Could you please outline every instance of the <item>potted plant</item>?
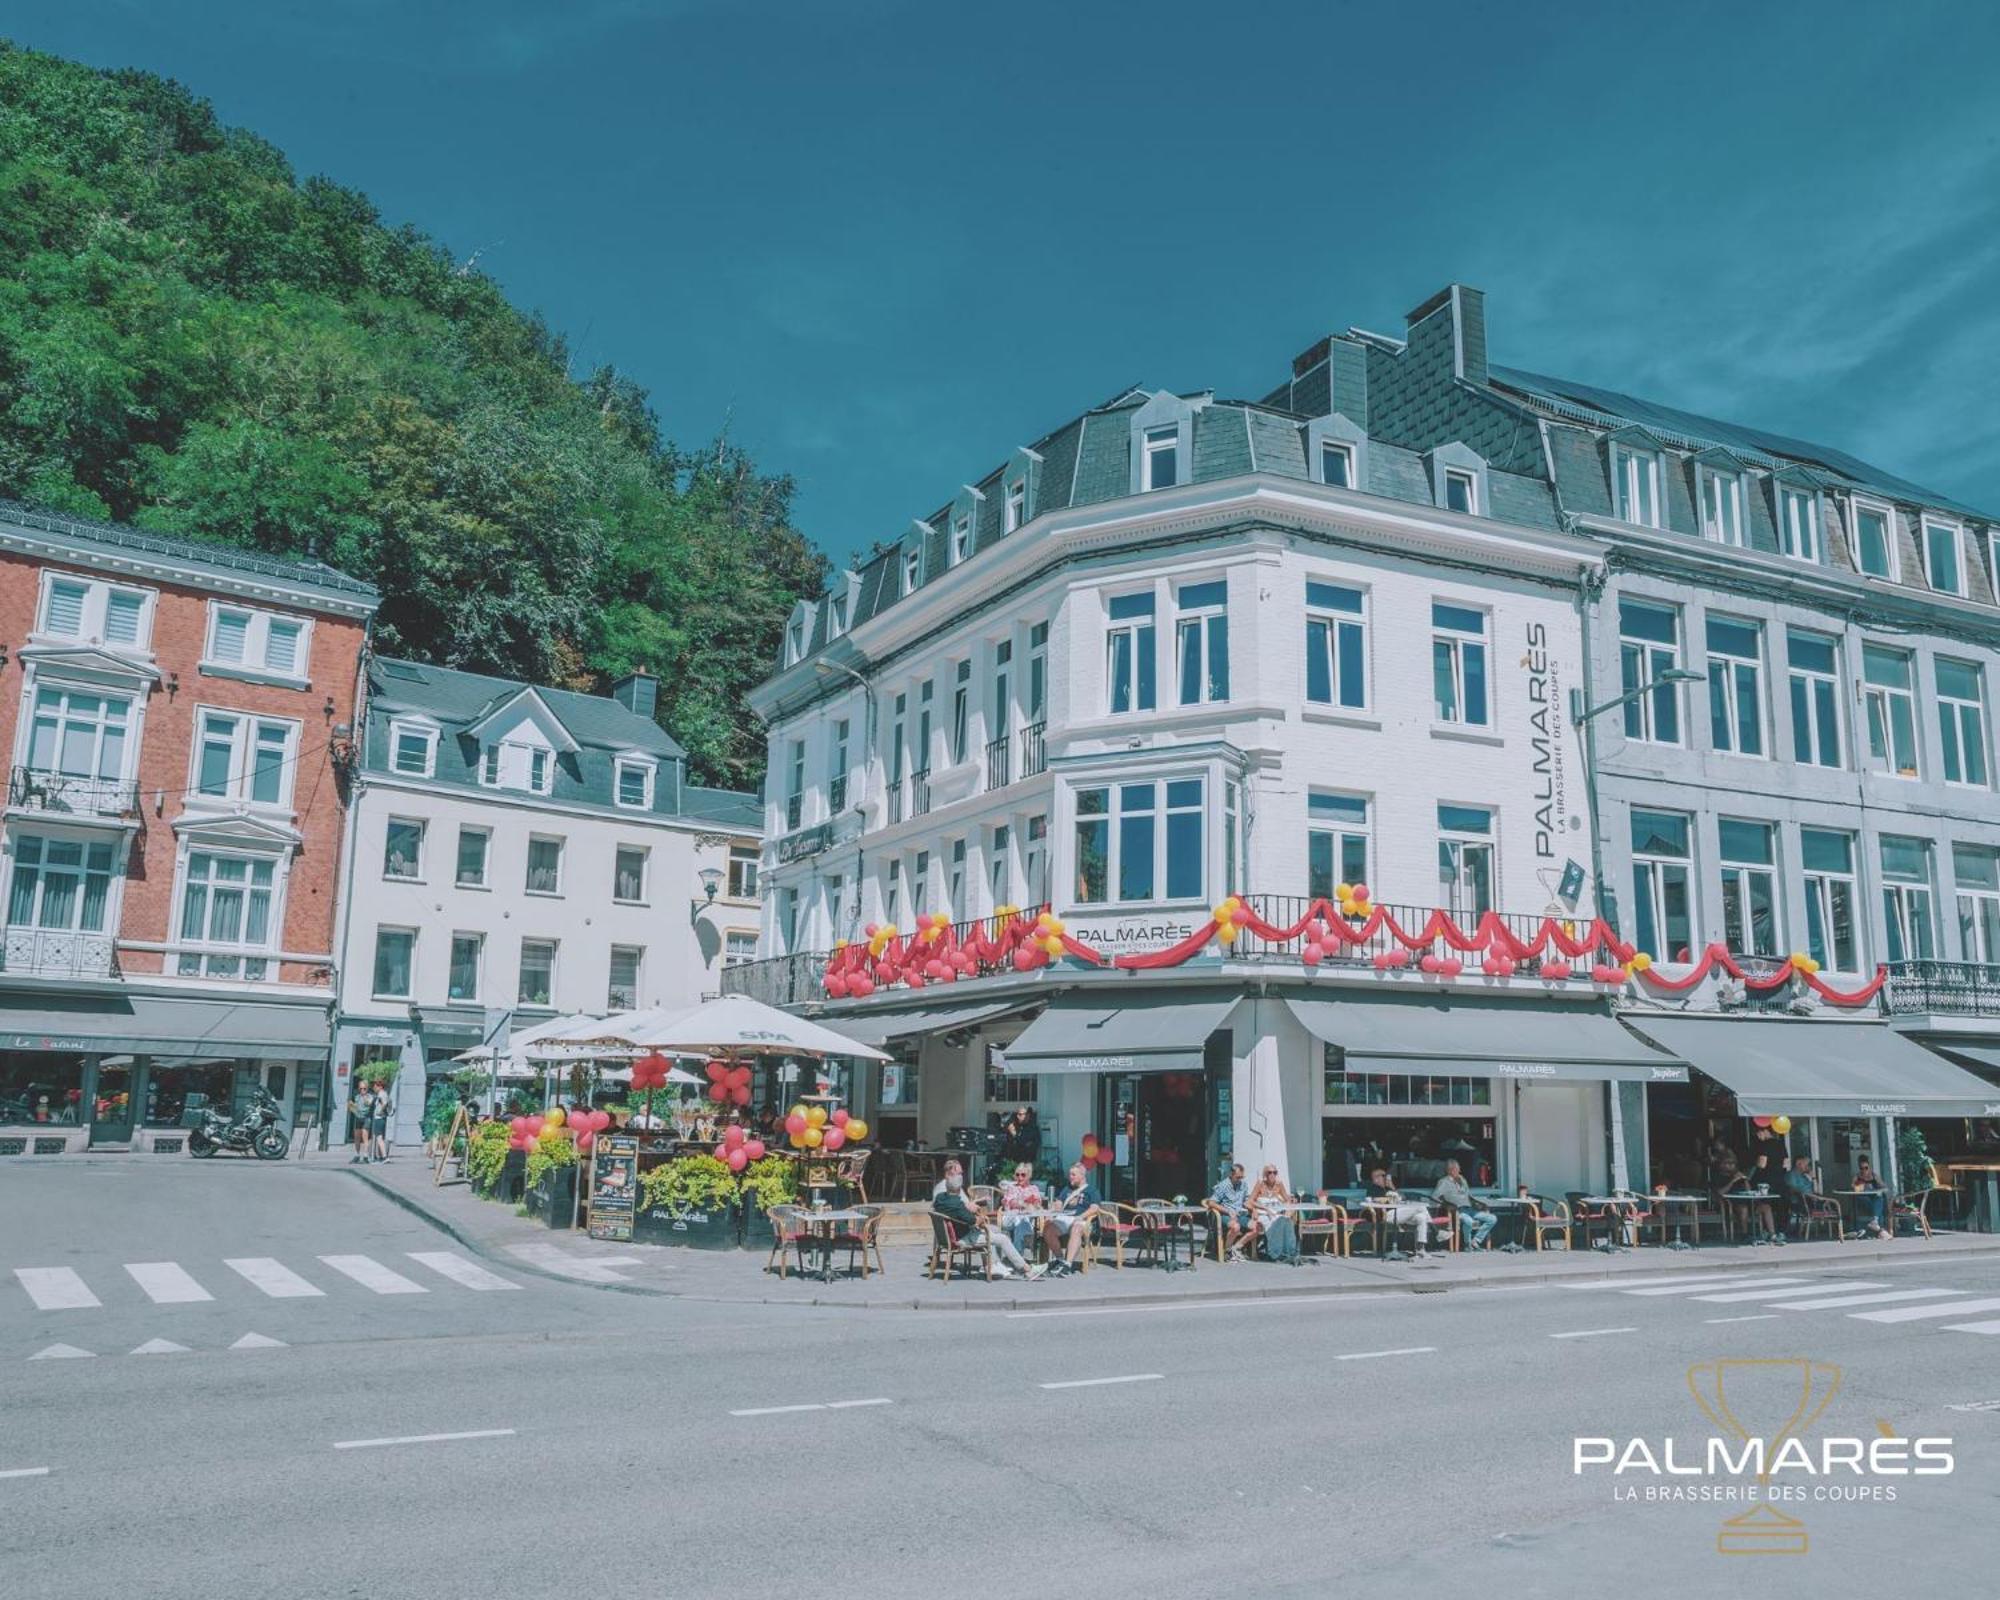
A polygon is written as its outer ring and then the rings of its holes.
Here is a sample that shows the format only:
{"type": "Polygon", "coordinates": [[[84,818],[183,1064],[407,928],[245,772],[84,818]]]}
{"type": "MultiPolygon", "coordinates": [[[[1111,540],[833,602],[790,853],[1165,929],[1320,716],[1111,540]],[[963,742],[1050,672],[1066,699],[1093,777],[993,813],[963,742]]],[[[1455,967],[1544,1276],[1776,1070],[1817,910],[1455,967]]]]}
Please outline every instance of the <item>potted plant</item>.
{"type": "Polygon", "coordinates": [[[544,1217],[550,1229],[573,1227],[576,1199],[578,1153],[572,1139],[563,1131],[551,1128],[544,1130],[526,1156],[525,1179],[530,1212],[544,1217]]]}
{"type": "Polygon", "coordinates": [[[778,1156],[767,1156],[747,1166],[739,1181],[742,1241],[746,1248],[768,1250],[776,1238],[767,1214],[773,1206],[790,1203],[797,1198],[795,1164],[778,1156]]]}
{"type": "Polygon", "coordinates": [[[468,1140],[464,1171],[475,1192],[488,1198],[501,1197],[500,1191],[506,1186],[509,1169],[517,1181],[524,1169],[525,1156],[509,1150],[510,1129],[505,1122],[488,1122],[474,1127],[468,1140]]]}
{"type": "Polygon", "coordinates": [[[738,1236],[738,1182],[725,1163],[710,1154],[682,1155],[640,1175],[640,1200],[634,1233],[653,1242],[678,1244],[710,1249],[735,1248],[738,1236]]]}

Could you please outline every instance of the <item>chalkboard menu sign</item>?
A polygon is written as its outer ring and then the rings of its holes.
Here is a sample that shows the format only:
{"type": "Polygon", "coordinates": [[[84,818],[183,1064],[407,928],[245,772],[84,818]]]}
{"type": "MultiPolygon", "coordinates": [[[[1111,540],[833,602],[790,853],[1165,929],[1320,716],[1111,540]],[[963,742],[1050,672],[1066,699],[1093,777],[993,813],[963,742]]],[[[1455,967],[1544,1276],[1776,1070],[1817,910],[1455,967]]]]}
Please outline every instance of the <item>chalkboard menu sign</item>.
{"type": "Polygon", "coordinates": [[[599,1133],[593,1143],[593,1176],[587,1222],[588,1235],[592,1238],[619,1241],[632,1240],[637,1193],[639,1139],[636,1135],[599,1133]]]}

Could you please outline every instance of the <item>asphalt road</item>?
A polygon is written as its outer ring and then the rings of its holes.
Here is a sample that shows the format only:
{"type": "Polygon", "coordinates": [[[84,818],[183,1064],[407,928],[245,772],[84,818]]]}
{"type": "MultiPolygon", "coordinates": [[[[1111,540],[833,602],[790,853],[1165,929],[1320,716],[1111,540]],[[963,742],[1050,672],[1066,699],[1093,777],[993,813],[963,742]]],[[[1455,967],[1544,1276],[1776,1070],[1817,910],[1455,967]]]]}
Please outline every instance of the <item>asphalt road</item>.
{"type": "Polygon", "coordinates": [[[1171,1597],[1333,1595],[1357,1584],[1491,1596],[1670,1597],[1745,1586],[1764,1596],[1951,1591],[1990,1579],[2000,1550],[2000,1336],[1957,1329],[2000,1318],[2000,1263],[1978,1260],[1784,1270],[1771,1255],[1658,1282],[996,1314],[701,1304],[625,1294],[475,1258],[339,1171],[161,1160],[0,1167],[0,1589],[32,1596],[526,1596],[560,1589],[679,1598],[787,1588],[817,1596],[1009,1592],[1171,1597]],[[1574,1436],[1707,1438],[1686,1377],[1692,1362],[1797,1357],[1842,1368],[1842,1385],[1810,1434],[1950,1436],[1953,1474],[1837,1485],[1896,1492],[1894,1502],[1810,1499],[1827,1480],[1797,1479],[1810,1546],[1802,1556],[1718,1556],[1716,1530],[1747,1505],[1615,1499],[1672,1480],[1571,1472],[1574,1436]]]}

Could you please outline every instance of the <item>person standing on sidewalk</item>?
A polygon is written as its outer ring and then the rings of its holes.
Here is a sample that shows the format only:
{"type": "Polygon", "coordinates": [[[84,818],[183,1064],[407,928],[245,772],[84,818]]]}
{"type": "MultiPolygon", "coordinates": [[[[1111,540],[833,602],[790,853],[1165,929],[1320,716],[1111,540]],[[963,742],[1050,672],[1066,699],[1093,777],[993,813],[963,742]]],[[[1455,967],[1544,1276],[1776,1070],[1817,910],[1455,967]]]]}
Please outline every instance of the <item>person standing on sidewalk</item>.
{"type": "Polygon", "coordinates": [[[372,1135],[372,1117],[373,1095],[371,1088],[365,1080],[357,1080],[349,1102],[350,1134],[352,1149],[350,1164],[356,1164],[368,1158],[372,1135]]]}
{"type": "Polygon", "coordinates": [[[373,1151],[372,1158],[376,1162],[386,1161],[388,1152],[387,1141],[387,1130],[392,1108],[390,1087],[387,1080],[378,1080],[375,1087],[370,1124],[370,1134],[373,1151]]]}

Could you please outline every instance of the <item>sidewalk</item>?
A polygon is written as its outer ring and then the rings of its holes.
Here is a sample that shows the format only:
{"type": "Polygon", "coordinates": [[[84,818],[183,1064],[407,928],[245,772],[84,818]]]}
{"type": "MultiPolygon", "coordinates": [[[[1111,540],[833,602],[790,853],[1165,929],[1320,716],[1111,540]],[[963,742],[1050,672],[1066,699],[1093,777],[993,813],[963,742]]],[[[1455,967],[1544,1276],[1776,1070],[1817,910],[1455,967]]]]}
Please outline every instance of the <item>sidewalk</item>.
{"type": "Polygon", "coordinates": [[[352,1167],[351,1174],[454,1238],[460,1245],[509,1270],[589,1283],[623,1292],[714,1301],[861,1308],[1013,1311],[1237,1301],[1349,1293],[1412,1293],[1689,1273],[1815,1269],[1985,1256],[2000,1251],[2000,1235],[1939,1233],[1929,1240],[1821,1242],[1774,1247],[1709,1246],[1680,1253],[1652,1247],[1613,1254],[1551,1250],[1513,1255],[1481,1252],[1439,1256],[1433,1269],[1361,1256],[1294,1269],[1262,1263],[1223,1266],[1205,1261],[1196,1272],[1103,1266],[1060,1281],[929,1280],[923,1273],[927,1249],[918,1244],[884,1246],[885,1274],[828,1282],[766,1273],[762,1252],[704,1250],[591,1240],[579,1231],[551,1230],[499,1203],[477,1199],[464,1183],[435,1186],[429,1163],[409,1154],[382,1164],[352,1167]]]}

